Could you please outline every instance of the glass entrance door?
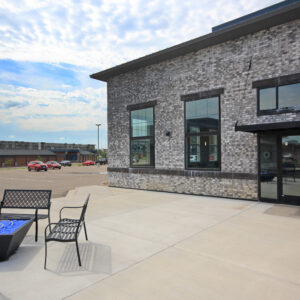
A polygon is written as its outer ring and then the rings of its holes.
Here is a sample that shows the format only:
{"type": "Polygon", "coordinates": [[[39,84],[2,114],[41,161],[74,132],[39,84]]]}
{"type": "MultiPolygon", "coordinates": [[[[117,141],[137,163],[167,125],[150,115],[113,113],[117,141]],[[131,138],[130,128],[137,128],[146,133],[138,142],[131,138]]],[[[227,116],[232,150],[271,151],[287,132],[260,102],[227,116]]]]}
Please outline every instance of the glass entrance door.
{"type": "Polygon", "coordinates": [[[282,192],[281,194],[282,200],[285,200],[290,203],[295,204],[300,204],[300,135],[290,135],[288,136],[282,136],[281,143],[281,152],[282,186],[282,192]]]}
{"type": "Polygon", "coordinates": [[[261,201],[300,205],[300,133],[288,135],[281,132],[271,133],[260,134],[259,139],[259,197],[261,201]]]}
{"type": "Polygon", "coordinates": [[[261,135],[260,138],[260,198],[266,199],[270,199],[272,201],[277,201],[278,197],[278,156],[277,137],[273,135],[261,135]]]}

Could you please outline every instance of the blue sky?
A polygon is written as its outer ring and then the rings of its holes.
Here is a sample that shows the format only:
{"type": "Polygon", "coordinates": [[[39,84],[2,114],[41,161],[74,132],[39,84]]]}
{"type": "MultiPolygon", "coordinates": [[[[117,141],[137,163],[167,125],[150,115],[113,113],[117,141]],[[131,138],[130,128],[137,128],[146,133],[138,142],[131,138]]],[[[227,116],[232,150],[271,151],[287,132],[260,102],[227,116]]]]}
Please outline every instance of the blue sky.
{"type": "Polygon", "coordinates": [[[89,75],[99,71],[211,32],[211,27],[279,2],[272,0],[184,0],[147,1],[131,0],[62,0],[0,0],[0,140],[6,140],[81,143],[97,144],[97,130],[96,123],[102,123],[100,130],[100,148],[107,148],[106,91],[106,84],[89,78],[89,75]]]}

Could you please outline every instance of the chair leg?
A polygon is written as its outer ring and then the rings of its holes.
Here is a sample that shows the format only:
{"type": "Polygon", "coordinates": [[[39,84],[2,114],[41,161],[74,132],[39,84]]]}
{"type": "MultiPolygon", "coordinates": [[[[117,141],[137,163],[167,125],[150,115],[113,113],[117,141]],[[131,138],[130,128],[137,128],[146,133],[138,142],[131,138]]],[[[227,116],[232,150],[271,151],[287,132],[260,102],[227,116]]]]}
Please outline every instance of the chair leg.
{"type": "MultiPolygon", "coordinates": [[[[48,224],[50,224],[51,223],[50,218],[49,212],[48,214],[48,224]]],[[[51,224],[49,227],[51,233],[51,224]]]]}
{"type": "Polygon", "coordinates": [[[39,241],[38,240],[38,221],[36,218],[35,224],[36,222],[36,227],[35,238],[35,242],[39,241]]]}
{"type": "Polygon", "coordinates": [[[79,250],[78,242],[76,239],[75,243],[76,241],[76,246],[78,258],[79,266],[81,266],[81,262],[79,250]]]}
{"type": "Polygon", "coordinates": [[[36,210],[35,213],[35,220],[36,225],[35,228],[36,226],[35,230],[36,228],[35,237],[35,242],[37,242],[38,238],[38,210],[36,210]]]}
{"type": "Polygon", "coordinates": [[[88,240],[87,233],[86,226],[85,222],[83,222],[85,234],[86,240],[88,240]]]}
{"type": "Polygon", "coordinates": [[[47,255],[47,242],[45,239],[45,256],[44,265],[44,269],[46,269],[46,265],[47,255]]]}

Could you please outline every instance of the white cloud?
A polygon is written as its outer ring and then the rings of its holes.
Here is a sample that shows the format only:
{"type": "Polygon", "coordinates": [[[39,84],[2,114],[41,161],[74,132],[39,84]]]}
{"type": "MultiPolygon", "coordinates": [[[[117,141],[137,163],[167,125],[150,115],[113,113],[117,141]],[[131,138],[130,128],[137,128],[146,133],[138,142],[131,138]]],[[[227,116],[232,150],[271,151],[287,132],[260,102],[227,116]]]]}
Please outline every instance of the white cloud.
{"type": "Polygon", "coordinates": [[[81,90],[65,91],[67,92],[48,90],[39,90],[31,88],[17,87],[0,88],[0,118],[3,123],[8,124],[16,124],[24,130],[44,132],[75,131],[80,131],[94,128],[96,123],[101,123],[106,124],[106,94],[104,88],[92,89],[94,88],[86,88],[81,90]]]}
{"type": "Polygon", "coordinates": [[[278,2],[277,0],[254,0],[250,1],[242,0],[218,0],[214,1],[206,0],[197,1],[191,0],[167,0],[163,1],[155,0],[150,1],[136,0],[108,0],[104,1],[90,0],[66,0],[62,1],[54,0],[1,0],[0,5],[0,58],[8,58],[16,60],[47,62],[62,62],[82,66],[87,66],[102,69],[136,58],[210,32],[211,27],[278,2]]]}
{"type": "MultiPolygon", "coordinates": [[[[39,132],[61,132],[66,130],[80,133],[85,130],[95,130],[95,123],[102,123],[101,129],[106,130],[106,88],[96,88],[101,85],[87,77],[90,73],[99,71],[116,65],[211,32],[212,27],[281,1],[282,0],[197,0],[164,0],[102,0],[0,0],[0,59],[11,59],[15,61],[52,63],[66,69],[66,76],[63,72],[53,73],[61,75],[56,78],[47,75],[47,71],[36,72],[27,64],[28,70],[17,72],[6,70],[0,72],[0,124],[9,129],[14,124],[20,129],[30,132],[32,137],[39,132]]],[[[68,136],[57,138],[61,141],[67,140],[68,136]]],[[[12,138],[16,136],[5,133],[12,138]]]]}
{"type": "Polygon", "coordinates": [[[61,87],[66,89],[71,88],[73,87],[71,85],[63,84],[62,83],[61,87]]]}

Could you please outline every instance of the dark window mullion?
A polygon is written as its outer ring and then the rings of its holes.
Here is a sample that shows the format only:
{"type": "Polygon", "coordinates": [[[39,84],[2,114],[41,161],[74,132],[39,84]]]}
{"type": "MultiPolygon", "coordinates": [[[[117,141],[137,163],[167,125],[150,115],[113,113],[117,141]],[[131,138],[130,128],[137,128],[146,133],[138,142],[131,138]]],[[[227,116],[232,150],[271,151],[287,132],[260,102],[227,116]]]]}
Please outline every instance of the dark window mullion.
{"type": "Polygon", "coordinates": [[[257,100],[258,104],[258,112],[260,112],[261,111],[260,106],[261,108],[260,101],[260,90],[262,89],[258,88],[257,91],[257,95],[258,93],[257,98],[258,96],[258,102],[257,100]]]}
{"type": "Polygon", "coordinates": [[[280,108],[279,107],[279,101],[278,96],[279,94],[278,89],[278,85],[276,88],[276,109],[280,108]]]}

